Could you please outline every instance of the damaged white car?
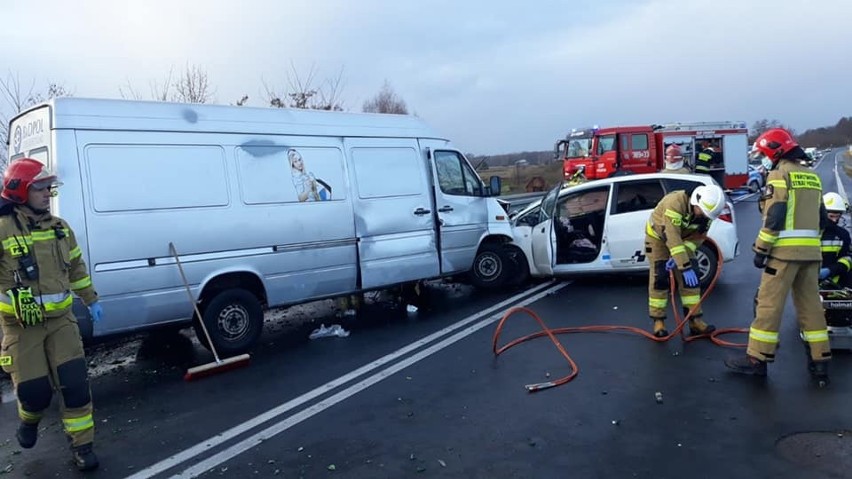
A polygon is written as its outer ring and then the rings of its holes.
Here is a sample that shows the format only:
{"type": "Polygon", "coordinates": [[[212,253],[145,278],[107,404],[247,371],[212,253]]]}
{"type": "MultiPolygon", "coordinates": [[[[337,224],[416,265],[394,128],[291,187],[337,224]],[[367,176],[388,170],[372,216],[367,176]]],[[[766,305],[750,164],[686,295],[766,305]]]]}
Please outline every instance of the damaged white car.
{"type": "MultiPolygon", "coordinates": [[[[531,276],[569,276],[578,274],[647,271],[649,266],[644,251],[645,225],[653,209],[666,194],[678,190],[692,191],[696,186],[716,184],[711,177],[704,175],[689,175],[666,173],[653,173],[613,177],[572,186],[555,188],[514,216],[514,244],[524,252],[531,276]]],[[[711,223],[707,240],[696,250],[701,286],[705,288],[716,274],[719,256],[726,262],[731,261],[739,254],[737,231],[733,205],[729,200],[719,218],[711,223]]]]}

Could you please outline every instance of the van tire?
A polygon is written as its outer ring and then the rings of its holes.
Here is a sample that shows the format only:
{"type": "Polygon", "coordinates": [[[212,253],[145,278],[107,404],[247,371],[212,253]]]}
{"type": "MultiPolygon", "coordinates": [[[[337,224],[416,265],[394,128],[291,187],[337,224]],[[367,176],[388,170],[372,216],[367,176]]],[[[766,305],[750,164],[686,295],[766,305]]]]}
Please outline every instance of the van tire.
{"type": "Polygon", "coordinates": [[[716,250],[705,242],[696,250],[696,259],[698,262],[698,270],[700,288],[703,290],[707,288],[715,275],[717,274],[718,264],[718,254],[716,250]]]}
{"type": "MultiPolygon", "coordinates": [[[[228,289],[218,293],[203,306],[202,313],[204,322],[216,349],[217,354],[223,357],[227,357],[246,353],[254,346],[262,333],[264,322],[263,306],[255,295],[244,289],[228,289]]],[[[192,323],[199,341],[206,349],[210,348],[202,328],[197,319],[192,323]]]]}
{"type": "Polygon", "coordinates": [[[503,245],[492,243],[486,243],[481,245],[476,255],[469,275],[470,281],[475,287],[483,289],[498,289],[504,286],[512,268],[512,262],[503,245]]]}

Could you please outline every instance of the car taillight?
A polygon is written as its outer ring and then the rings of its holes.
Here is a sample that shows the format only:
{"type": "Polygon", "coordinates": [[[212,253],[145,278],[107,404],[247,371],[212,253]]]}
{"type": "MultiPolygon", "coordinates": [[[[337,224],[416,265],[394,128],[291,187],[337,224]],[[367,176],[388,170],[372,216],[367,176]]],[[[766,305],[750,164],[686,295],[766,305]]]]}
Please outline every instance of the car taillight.
{"type": "Polygon", "coordinates": [[[729,223],[733,223],[733,218],[731,205],[728,203],[719,216],[718,219],[725,221],[729,223]]]}

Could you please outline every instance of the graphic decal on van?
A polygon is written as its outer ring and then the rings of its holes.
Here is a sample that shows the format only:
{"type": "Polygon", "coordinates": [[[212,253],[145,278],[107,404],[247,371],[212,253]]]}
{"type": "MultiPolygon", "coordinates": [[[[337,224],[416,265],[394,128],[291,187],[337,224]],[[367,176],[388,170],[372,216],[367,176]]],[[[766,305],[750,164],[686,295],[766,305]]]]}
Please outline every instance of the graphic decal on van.
{"type": "Polygon", "coordinates": [[[292,179],[299,202],[312,201],[326,201],[332,199],[332,189],[330,185],[322,180],[317,178],[313,173],[307,170],[301,154],[295,148],[288,150],[288,157],[291,169],[292,179]]]}

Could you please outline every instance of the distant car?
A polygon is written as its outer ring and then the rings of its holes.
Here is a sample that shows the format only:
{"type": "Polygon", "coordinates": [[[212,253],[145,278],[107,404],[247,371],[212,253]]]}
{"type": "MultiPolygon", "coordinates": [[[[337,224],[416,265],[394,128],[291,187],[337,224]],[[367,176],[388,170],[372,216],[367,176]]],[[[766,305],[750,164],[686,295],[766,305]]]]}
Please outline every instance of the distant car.
{"type": "MultiPolygon", "coordinates": [[[[698,186],[716,184],[711,177],[704,175],[687,175],[667,173],[653,173],[608,178],[550,191],[543,198],[532,203],[513,219],[514,233],[513,243],[524,252],[531,276],[569,276],[578,274],[647,271],[649,266],[644,249],[645,225],[653,209],[665,194],[678,190],[685,190],[689,193],[698,186]]],[[[705,242],[696,250],[701,286],[705,288],[716,274],[719,256],[726,262],[731,261],[739,254],[737,232],[733,204],[728,202],[719,218],[711,224],[708,235],[712,242],[705,242]]]]}
{"type": "Polygon", "coordinates": [[[765,184],[765,169],[761,166],[749,165],[749,173],[747,185],[750,192],[754,193],[755,192],[762,190],[765,184]]]}

